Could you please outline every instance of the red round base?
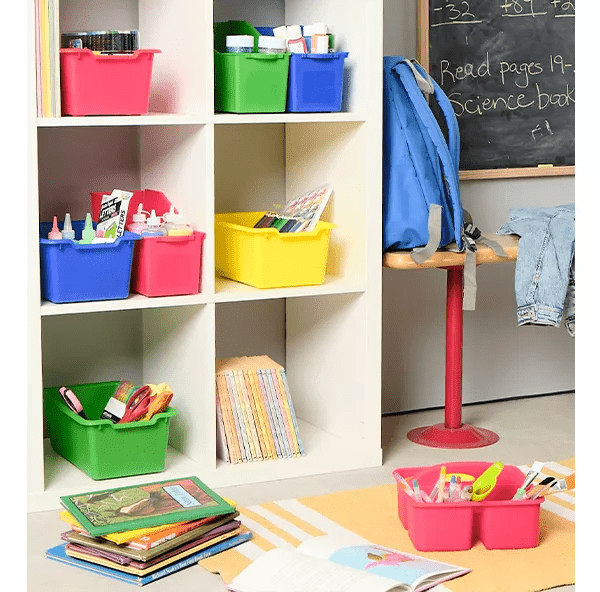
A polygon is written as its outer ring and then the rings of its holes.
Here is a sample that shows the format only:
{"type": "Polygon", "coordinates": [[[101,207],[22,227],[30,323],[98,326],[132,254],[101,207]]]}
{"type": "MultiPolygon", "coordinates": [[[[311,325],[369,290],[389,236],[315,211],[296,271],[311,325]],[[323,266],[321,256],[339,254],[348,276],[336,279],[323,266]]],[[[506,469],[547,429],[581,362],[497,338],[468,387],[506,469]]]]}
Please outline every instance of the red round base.
{"type": "Polygon", "coordinates": [[[499,440],[499,436],[495,433],[489,430],[472,426],[468,424],[463,424],[458,428],[446,428],[442,422],[431,426],[417,428],[410,431],[407,435],[408,439],[420,445],[438,448],[455,449],[464,449],[484,447],[495,443],[499,440]]]}

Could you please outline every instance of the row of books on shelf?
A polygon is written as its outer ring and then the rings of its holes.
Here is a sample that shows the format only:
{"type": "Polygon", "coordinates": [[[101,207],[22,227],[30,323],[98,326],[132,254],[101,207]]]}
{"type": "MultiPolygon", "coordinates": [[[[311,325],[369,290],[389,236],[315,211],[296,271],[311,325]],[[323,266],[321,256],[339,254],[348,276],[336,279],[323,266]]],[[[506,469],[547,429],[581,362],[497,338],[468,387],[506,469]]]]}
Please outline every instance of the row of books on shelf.
{"type": "Polygon", "coordinates": [[[36,58],[37,115],[39,117],[59,117],[61,113],[60,63],[59,0],[35,0],[35,16],[36,36],[35,40],[36,58]]]}
{"type": "Polygon", "coordinates": [[[300,457],[304,454],[285,369],[267,356],[252,356],[228,358],[217,360],[216,369],[216,390],[219,452],[222,459],[230,463],[249,462],[268,459],[300,457]]]}

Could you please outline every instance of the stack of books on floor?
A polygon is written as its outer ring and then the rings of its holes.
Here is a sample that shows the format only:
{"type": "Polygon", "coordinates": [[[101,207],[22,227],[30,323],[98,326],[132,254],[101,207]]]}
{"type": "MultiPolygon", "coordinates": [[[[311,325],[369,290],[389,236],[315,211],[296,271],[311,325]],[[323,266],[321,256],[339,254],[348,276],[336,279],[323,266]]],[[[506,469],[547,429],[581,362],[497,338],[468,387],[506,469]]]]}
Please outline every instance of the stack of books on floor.
{"type": "Polygon", "coordinates": [[[252,533],[246,530],[236,518],[239,514],[233,504],[220,497],[194,476],[182,479],[178,479],[61,497],[61,501],[65,509],[59,515],[71,528],[60,536],[65,542],[46,551],[46,556],[51,559],[136,585],[143,585],[195,564],[203,559],[240,544],[252,538],[252,533]]]}
{"type": "Polygon", "coordinates": [[[259,356],[218,359],[216,365],[216,387],[219,454],[222,459],[230,463],[248,462],[268,459],[300,457],[304,455],[296,417],[284,368],[266,356],[259,356]]]}

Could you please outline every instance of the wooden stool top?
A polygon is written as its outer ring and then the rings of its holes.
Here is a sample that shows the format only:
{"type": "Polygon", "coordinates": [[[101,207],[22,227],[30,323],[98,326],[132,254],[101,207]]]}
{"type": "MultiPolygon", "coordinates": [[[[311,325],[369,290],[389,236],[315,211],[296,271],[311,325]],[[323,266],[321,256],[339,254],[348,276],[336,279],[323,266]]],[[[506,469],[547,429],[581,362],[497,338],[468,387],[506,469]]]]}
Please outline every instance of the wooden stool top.
{"type": "MultiPolygon", "coordinates": [[[[414,262],[410,255],[410,249],[405,251],[391,252],[385,253],[383,259],[383,266],[388,268],[399,269],[442,268],[456,266],[464,266],[465,254],[448,251],[439,250],[434,253],[434,255],[422,264],[418,264],[414,262]]],[[[504,249],[507,255],[506,258],[497,256],[492,249],[482,243],[477,243],[476,260],[477,264],[484,264],[499,263],[516,260],[518,252],[518,248],[519,236],[514,234],[510,235],[498,235],[491,233],[482,233],[499,243],[504,249]]]]}

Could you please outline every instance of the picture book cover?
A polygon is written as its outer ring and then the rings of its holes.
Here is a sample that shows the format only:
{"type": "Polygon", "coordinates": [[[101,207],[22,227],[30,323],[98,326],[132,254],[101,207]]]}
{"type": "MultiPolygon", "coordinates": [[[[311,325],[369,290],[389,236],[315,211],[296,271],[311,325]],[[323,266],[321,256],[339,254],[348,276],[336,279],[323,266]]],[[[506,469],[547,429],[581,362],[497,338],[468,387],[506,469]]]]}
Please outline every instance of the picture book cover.
{"type": "Polygon", "coordinates": [[[209,488],[196,477],[191,477],[170,480],[63,496],[60,498],[63,505],[86,531],[93,536],[101,536],[106,534],[193,520],[230,513],[234,511],[234,507],[209,488]]]}

